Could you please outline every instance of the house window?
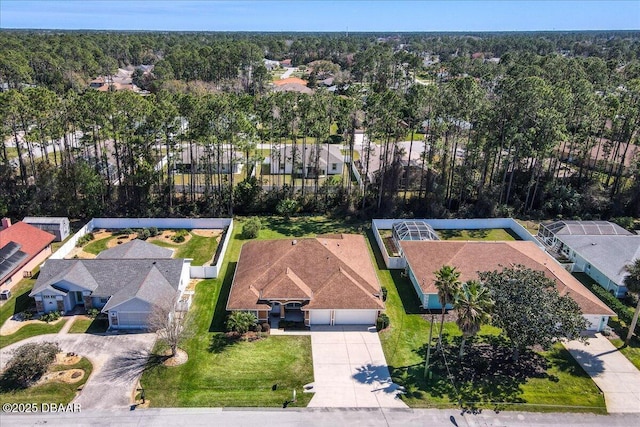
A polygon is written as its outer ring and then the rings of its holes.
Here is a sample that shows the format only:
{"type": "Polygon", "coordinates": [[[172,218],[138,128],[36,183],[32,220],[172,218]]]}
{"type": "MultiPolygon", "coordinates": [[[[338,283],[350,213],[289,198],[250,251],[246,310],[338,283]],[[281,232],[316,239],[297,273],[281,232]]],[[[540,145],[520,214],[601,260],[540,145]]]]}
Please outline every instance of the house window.
{"type": "Polygon", "coordinates": [[[332,169],[332,171],[336,171],[337,169],[337,163],[332,163],[331,167],[332,169]]]}
{"type": "Polygon", "coordinates": [[[46,299],[55,299],[55,296],[53,295],[43,295],[43,298],[46,299]]]}

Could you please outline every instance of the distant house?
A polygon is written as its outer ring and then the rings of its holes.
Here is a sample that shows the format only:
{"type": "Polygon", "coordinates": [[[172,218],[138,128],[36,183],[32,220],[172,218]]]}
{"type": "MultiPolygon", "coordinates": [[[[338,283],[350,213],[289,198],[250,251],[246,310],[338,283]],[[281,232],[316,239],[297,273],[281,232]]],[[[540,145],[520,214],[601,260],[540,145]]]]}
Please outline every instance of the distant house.
{"type": "Polygon", "coordinates": [[[19,222],[13,225],[8,218],[3,218],[0,233],[0,286],[10,289],[24,277],[31,277],[31,272],[51,254],[51,243],[56,239],[54,235],[24,222],[19,222]]]}
{"type": "Polygon", "coordinates": [[[234,150],[233,154],[228,148],[211,149],[195,144],[192,148],[186,147],[179,151],[174,159],[174,168],[176,172],[183,173],[205,173],[209,172],[208,168],[211,168],[210,172],[232,173],[236,174],[241,172],[245,162],[245,158],[243,153],[234,150]]]}
{"type": "Polygon", "coordinates": [[[24,217],[23,222],[34,226],[44,231],[54,234],[55,238],[55,241],[61,242],[67,238],[70,232],[70,225],[68,217],[24,217]]]}
{"type": "Polygon", "coordinates": [[[292,67],[292,60],[290,59],[282,59],[284,60],[280,61],[280,65],[287,68],[292,67]]]}
{"type": "Polygon", "coordinates": [[[311,94],[315,92],[304,84],[296,83],[285,83],[287,84],[276,85],[273,89],[274,92],[295,92],[307,94],[311,94]]]}
{"type": "Polygon", "coordinates": [[[271,321],[275,328],[280,319],[303,321],[307,325],[336,325],[357,324],[374,325],[379,312],[384,309],[380,287],[364,236],[343,234],[322,236],[316,238],[249,241],[242,246],[226,308],[231,311],[249,311],[254,313],[260,321],[271,321]]]}
{"type": "Polygon", "coordinates": [[[339,145],[323,144],[318,147],[314,144],[307,144],[303,155],[303,145],[287,145],[273,150],[270,159],[270,174],[291,174],[295,167],[295,173],[306,178],[312,178],[318,176],[335,175],[339,175],[343,173],[344,165],[344,157],[341,152],[339,145]]]}
{"type": "Polygon", "coordinates": [[[305,80],[297,77],[289,77],[287,78],[281,79],[273,81],[274,86],[280,86],[292,84],[297,84],[305,86],[309,83],[305,80]]]}
{"type": "Polygon", "coordinates": [[[265,67],[268,71],[271,71],[275,69],[280,67],[280,63],[279,61],[271,60],[265,58],[264,60],[263,58],[263,63],[265,67]]]}
{"type": "Polygon", "coordinates": [[[573,272],[584,272],[604,288],[615,296],[620,298],[626,296],[627,289],[623,282],[626,275],[625,266],[640,258],[640,235],[634,234],[615,224],[604,221],[558,221],[542,224],[539,228],[537,237],[551,252],[567,259],[572,263],[571,268],[573,272]]]}
{"type": "Polygon", "coordinates": [[[189,270],[191,259],[171,259],[172,251],[146,242],[134,240],[100,253],[96,259],[55,259],[47,261],[41,268],[40,273],[32,291],[29,295],[35,299],[37,311],[43,313],[54,311],[68,312],[78,308],[86,310],[95,308],[108,315],[110,329],[146,329],[148,318],[156,304],[175,303],[177,307],[188,308],[188,302],[185,306],[179,303],[185,299],[184,292],[190,280],[189,270]]]}
{"type": "MultiPolygon", "coordinates": [[[[609,317],[616,314],[612,311],[564,268],[534,243],[529,241],[490,242],[482,241],[444,241],[422,240],[401,240],[400,244],[402,255],[407,261],[407,274],[424,308],[435,310],[441,309],[435,284],[435,272],[445,265],[456,267],[460,272],[460,281],[478,279],[478,272],[500,270],[504,267],[519,265],[542,272],[555,282],[558,292],[562,295],[568,295],[577,302],[588,324],[588,330],[600,331],[606,326],[609,317]]],[[[535,306],[535,301],[530,302],[535,306]]]]}

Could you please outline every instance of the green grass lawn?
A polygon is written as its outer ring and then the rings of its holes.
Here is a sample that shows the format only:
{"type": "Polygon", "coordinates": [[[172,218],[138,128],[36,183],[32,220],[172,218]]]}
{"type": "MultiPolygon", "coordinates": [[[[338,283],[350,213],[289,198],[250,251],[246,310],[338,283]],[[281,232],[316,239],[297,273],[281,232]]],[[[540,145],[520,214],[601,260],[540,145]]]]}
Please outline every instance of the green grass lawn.
{"type": "Polygon", "coordinates": [[[67,321],[68,320],[64,319],[55,324],[48,324],[44,322],[39,322],[26,325],[21,328],[13,334],[4,336],[0,336],[0,349],[14,343],[37,335],[50,334],[54,334],[59,332],[67,321]]]}
{"type": "Polygon", "coordinates": [[[506,229],[491,229],[469,230],[456,230],[453,229],[449,230],[435,230],[441,240],[459,240],[464,241],[468,240],[479,241],[508,241],[521,240],[517,235],[510,230],[506,229]]]}
{"type": "Polygon", "coordinates": [[[158,240],[150,240],[151,243],[168,248],[175,249],[175,258],[193,258],[192,266],[201,266],[211,260],[217,248],[219,238],[201,236],[191,233],[191,237],[188,242],[181,245],[174,244],[170,241],[158,240]]]}
{"type": "MultiPolygon", "coordinates": [[[[202,281],[197,285],[194,302],[190,312],[195,331],[195,335],[181,346],[190,355],[187,364],[177,367],[164,367],[152,358],[141,380],[152,406],[158,407],[229,406],[258,406],[279,407],[292,398],[293,389],[297,390],[297,406],[306,406],[313,395],[302,393],[303,386],[313,381],[313,371],[310,336],[275,336],[251,342],[241,341],[229,341],[223,333],[226,316],[225,308],[236,264],[244,238],[240,237],[243,219],[237,219],[220,277],[202,281]],[[277,383],[276,391],[271,389],[277,383]]],[[[322,217],[297,217],[287,221],[277,217],[262,218],[263,228],[260,232],[259,239],[306,237],[329,233],[358,231],[363,226],[362,222],[347,223],[322,217]]]]}
{"type": "Polygon", "coordinates": [[[96,255],[103,251],[107,249],[107,245],[109,241],[117,236],[111,236],[101,239],[92,241],[87,244],[83,247],[83,251],[96,255]]]}
{"type": "Polygon", "coordinates": [[[0,403],[45,403],[68,404],[74,399],[77,393],[77,388],[85,384],[92,371],[92,365],[86,358],[82,358],[79,362],[73,365],[52,365],[51,371],[57,371],[71,369],[82,369],[86,372],[80,381],[72,384],[54,381],[20,390],[0,392],[0,403]]]}
{"type": "Polygon", "coordinates": [[[104,333],[108,328],[108,320],[105,318],[97,318],[93,319],[87,318],[77,318],[71,326],[68,333],[86,333],[93,334],[104,333]]]}
{"type": "MultiPolygon", "coordinates": [[[[543,354],[548,367],[544,375],[517,381],[509,377],[498,382],[492,374],[484,383],[457,383],[460,397],[452,390],[449,379],[435,377],[428,383],[424,378],[424,366],[430,323],[426,320],[429,316],[421,315],[418,298],[408,278],[404,277],[399,270],[386,270],[376,245],[372,245],[376,257],[377,271],[381,284],[387,288],[386,312],[392,325],[379,333],[385,355],[393,380],[406,388],[407,393],[402,399],[411,407],[454,407],[459,405],[458,398],[468,401],[477,399],[485,403],[475,405],[480,407],[495,408],[489,401],[510,402],[499,406],[504,409],[547,411],[571,411],[605,413],[606,409],[603,397],[593,382],[566,351],[560,347],[543,354]]],[[[482,326],[478,340],[499,340],[499,329],[489,326],[482,326]]],[[[452,341],[459,339],[460,333],[454,323],[445,323],[443,336],[452,341]]],[[[439,316],[435,315],[433,332],[435,344],[439,325],[439,316]]],[[[432,362],[435,366],[442,356],[432,353],[432,362]]],[[[369,231],[369,241],[373,242],[373,236],[369,231]]]]}

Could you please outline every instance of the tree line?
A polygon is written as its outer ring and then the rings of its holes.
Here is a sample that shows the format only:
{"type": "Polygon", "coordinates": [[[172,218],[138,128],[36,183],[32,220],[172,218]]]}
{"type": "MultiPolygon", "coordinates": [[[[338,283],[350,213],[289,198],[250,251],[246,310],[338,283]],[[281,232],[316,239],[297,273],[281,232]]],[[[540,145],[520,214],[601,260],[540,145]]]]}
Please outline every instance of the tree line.
{"type": "Polygon", "coordinates": [[[0,79],[8,88],[0,94],[1,167],[0,210],[6,215],[57,214],[78,217],[98,215],[217,215],[274,212],[280,199],[294,199],[302,211],[360,215],[471,216],[521,215],[533,217],[572,217],[640,216],[640,176],[637,151],[640,116],[640,87],[637,33],[626,39],[595,34],[488,36],[472,42],[468,37],[408,35],[382,38],[368,35],[346,38],[324,35],[207,35],[200,44],[196,35],[94,33],[86,39],[70,33],[50,34],[2,32],[5,43],[0,51],[0,79]],[[155,62],[154,92],[144,97],[131,92],[99,92],[65,83],[64,77],[43,77],[51,67],[33,68],[39,62],[19,59],[32,49],[48,49],[52,58],[67,52],[62,48],[85,43],[84,52],[98,49],[92,59],[79,57],[71,61],[76,72],[93,73],[127,63],[155,62]],[[301,177],[292,171],[290,179],[278,176],[268,190],[261,188],[260,168],[240,181],[222,166],[244,158],[247,169],[282,150],[286,159],[308,168],[305,149],[327,143],[340,143],[346,163],[357,160],[364,182],[359,186],[351,178],[337,182],[301,177]],[[254,78],[266,48],[283,55],[301,52],[298,61],[317,60],[335,61],[346,73],[334,93],[319,88],[314,94],[268,92],[264,81],[258,86],[254,78]],[[201,167],[177,186],[175,164],[182,150],[199,157],[201,167]],[[213,91],[176,90],[166,82],[206,80],[222,83],[213,91]],[[492,48],[496,53],[501,42],[519,49],[504,51],[498,61],[486,61],[461,52],[492,48]],[[597,46],[597,54],[567,55],[556,50],[566,46],[570,54],[586,43],[597,46]],[[442,61],[425,67],[421,59],[425,50],[443,53],[442,61]],[[356,145],[356,133],[365,133],[361,145],[356,145]],[[445,53],[458,42],[458,52],[445,53]],[[104,55],[106,68],[98,64],[104,55]]]}

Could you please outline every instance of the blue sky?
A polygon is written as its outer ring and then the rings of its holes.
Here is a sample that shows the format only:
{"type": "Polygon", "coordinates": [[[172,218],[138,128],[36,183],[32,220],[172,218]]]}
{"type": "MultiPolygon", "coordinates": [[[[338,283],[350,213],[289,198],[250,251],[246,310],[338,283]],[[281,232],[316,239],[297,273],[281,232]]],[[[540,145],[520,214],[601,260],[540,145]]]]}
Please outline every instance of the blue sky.
{"type": "Polygon", "coordinates": [[[640,30],[640,0],[624,1],[479,1],[399,1],[351,1],[347,0],[319,1],[298,0],[282,1],[200,1],[182,0],[130,1],[54,0],[0,0],[0,28],[87,29],[137,30],[250,31],[382,31],[511,31],[560,30],[640,30]]]}

